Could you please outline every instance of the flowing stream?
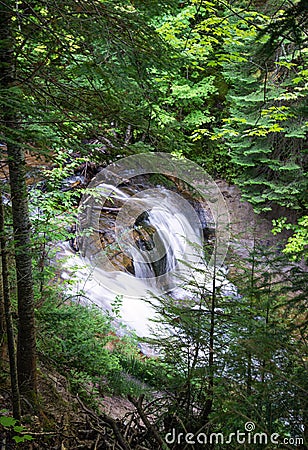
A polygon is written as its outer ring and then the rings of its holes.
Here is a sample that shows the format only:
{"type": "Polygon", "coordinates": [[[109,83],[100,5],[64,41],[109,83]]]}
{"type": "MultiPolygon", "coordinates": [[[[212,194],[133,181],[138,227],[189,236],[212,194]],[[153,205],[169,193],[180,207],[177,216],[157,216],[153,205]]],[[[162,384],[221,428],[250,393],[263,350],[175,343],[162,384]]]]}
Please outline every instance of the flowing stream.
{"type": "MultiPolygon", "coordinates": [[[[105,310],[112,310],[115,300],[120,300],[120,308],[121,322],[141,337],[150,335],[151,318],[155,317],[155,311],[152,305],[157,301],[153,297],[167,293],[178,299],[192,296],[185,288],[189,279],[194,278],[196,283],[204,283],[204,276],[212,275],[203,256],[204,237],[212,219],[209,212],[202,210],[197,212],[189,202],[176,192],[161,187],[141,190],[131,187],[120,188],[104,184],[99,186],[99,190],[108,200],[97,206],[92,203],[86,210],[87,224],[93,231],[82,238],[81,247],[79,253],[74,253],[68,243],[62,244],[58,255],[62,260],[62,278],[73,279],[77,282],[70,287],[70,293],[85,303],[93,303],[105,310]],[[91,212],[89,221],[89,208],[91,212]]],[[[221,283],[225,283],[225,290],[234,291],[233,286],[221,275],[221,283]]]]}

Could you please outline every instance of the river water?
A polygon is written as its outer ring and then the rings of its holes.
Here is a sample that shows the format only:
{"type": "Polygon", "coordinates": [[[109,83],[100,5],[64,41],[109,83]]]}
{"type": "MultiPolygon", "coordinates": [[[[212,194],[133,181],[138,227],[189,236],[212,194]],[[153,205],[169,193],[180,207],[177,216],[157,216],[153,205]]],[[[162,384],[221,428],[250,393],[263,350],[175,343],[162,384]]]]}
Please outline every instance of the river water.
{"type": "MultiPolygon", "coordinates": [[[[155,310],[153,306],[157,303],[156,297],[168,293],[176,300],[190,298],[194,295],[186,288],[192,279],[195,284],[204,284],[211,290],[213,271],[204,255],[205,231],[209,225],[205,220],[212,220],[208,211],[196,211],[190,202],[177,193],[161,186],[155,188],[139,190],[131,187],[122,189],[105,184],[99,186],[100,193],[107,193],[109,199],[99,206],[91,204],[91,216],[86,209],[87,225],[92,230],[81,238],[81,247],[78,253],[74,252],[68,243],[61,244],[58,256],[62,261],[62,279],[74,279],[75,283],[68,288],[68,293],[83,303],[94,304],[106,311],[112,311],[116,298],[119,303],[121,321],[128,330],[133,330],[139,337],[151,336],[151,319],[155,317],[155,310]]],[[[224,286],[225,291],[236,295],[236,290],[227,280],[222,268],[218,276],[218,283],[224,286]]],[[[81,214],[81,224],[84,218],[81,214]]]]}

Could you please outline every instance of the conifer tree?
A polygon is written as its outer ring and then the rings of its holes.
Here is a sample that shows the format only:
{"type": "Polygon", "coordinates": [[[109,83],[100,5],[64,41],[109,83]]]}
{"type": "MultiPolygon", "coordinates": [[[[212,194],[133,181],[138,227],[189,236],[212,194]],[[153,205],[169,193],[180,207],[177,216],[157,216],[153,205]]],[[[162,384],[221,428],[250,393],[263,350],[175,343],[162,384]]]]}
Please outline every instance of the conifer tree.
{"type": "Polygon", "coordinates": [[[279,24],[284,13],[280,10],[276,17],[266,16],[257,11],[241,12],[242,17],[237,19],[230,42],[226,44],[230,55],[239,54],[238,58],[225,64],[224,74],[231,87],[228,98],[230,105],[230,117],[225,120],[225,125],[216,136],[224,137],[230,147],[232,161],[238,169],[237,183],[241,187],[244,197],[254,205],[256,211],[269,210],[276,204],[290,208],[299,209],[304,208],[307,203],[307,157],[305,153],[305,138],[307,131],[305,120],[305,100],[307,96],[306,84],[307,80],[305,68],[307,61],[307,54],[301,45],[281,35],[274,53],[265,53],[266,46],[272,37],[261,31],[269,29],[271,23],[279,24]]]}
{"type": "Polygon", "coordinates": [[[1,140],[6,148],[10,179],[14,236],[18,299],[18,344],[17,357],[19,384],[22,392],[35,399],[36,389],[36,359],[31,238],[31,226],[29,216],[25,161],[25,151],[46,155],[57,152],[80,150],[84,139],[99,136],[111,148],[124,148],[124,134],[128,144],[131,139],[130,135],[139,136],[151,134],[147,117],[150,109],[149,85],[147,81],[149,66],[163,64],[161,41],[148,22],[152,14],[146,14],[148,9],[137,10],[132,3],[126,1],[110,2],[89,1],[82,3],[72,0],[60,4],[49,2],[26,2],[18,3],[8,0],[0,4],[0,59],[1,73],[0,82],[1,98],[0,102],[1,140]],[[121,143],[114,145],[111,140],[121,143]]]}
{"type": "MultiPolygon", "coordinates": [[[[227,439],[230,433],[245,432],[245,422],[253,422],[256,433],[278,434],[280,439],[290,436],[306,441],[307,427],[305,411],[307,406],[306,395],[307,390],[305,353],[306,349],[305,331],[307,327],[305,316],[307,289],[307,275],[295,267],[289,277],[285,277],[285,268],[288,261],[275,247],[264,247],[263,243],[256,240],[254,248],[250,250],[248,257],[240,259],[235,253],[231,260],[233,268],[232,280],[238,288],[228,282],[220,271],[210,271],[205,267],[185,281],[186,295],[176,299],[169,296],[158,298],[156,309],[160,315],[156,322],[160,325],[156,329],[158,339],[149,339],[150,344],[156,346],[164,363],[169,364],[172,370],[164,388],[168,397],[168,409],[164,414],[164,429],[166,433],[174,432],[176,436],[190,432],[196,436],[199,431],[209,436],[213,433],[221,433],[227,439]]],[[[235,440],[229,444],[230,448],[238,448],[235,440]]],[[[196,442],[196,448],[203,448],[196,442]]],[[[173,448],[178,448],[175,441],[173,448]]]]}
{"type": "MultiPolygon", "coordinates": [[[[4,133],[3,139],[6,144],[10,178],[15,249],[15,257],[18,299],[18,347],[17,354],[18,378],[20,389],[30,397],[35,398],[36,394],[36,347],[35,340],[34,307],[32,264],[30,241],[30,224],[28,208],[24,154],[19,132],[19,115],[18,106],[21,96],[21,91],[16,85],[15,44],[15,38],[12,27],[13,11],[15,7],[14,2],[8,1],[0,5],[0,59],[1,75],[0,86],[4,101],[2,105],[1,117],[4,133]]],[[[2,270],[5,267],[2,261],[2,270]]],[[[11,341],[10,345],[15,346],[11,341]]],[[[8,294],[6,286],[6,296],[8,294]]]]}

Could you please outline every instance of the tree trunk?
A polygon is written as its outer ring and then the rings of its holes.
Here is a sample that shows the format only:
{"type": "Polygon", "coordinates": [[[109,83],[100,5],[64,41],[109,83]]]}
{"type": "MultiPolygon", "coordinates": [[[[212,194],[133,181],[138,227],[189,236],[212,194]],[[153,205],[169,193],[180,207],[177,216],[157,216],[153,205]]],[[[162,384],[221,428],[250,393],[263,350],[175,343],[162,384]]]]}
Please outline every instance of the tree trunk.
{"type": "MultiPolygon", "coordinates": [[[[0,371],[1,371],[3,364],[4,357],[5,351],[5,315],[4,308],[3,289],[2,276],[0,276],[0,371]]],[[[2,274],[1,258],[0,260],[0,271],[2,274]]]]}
{"type": "Polygon", "coordinates": [[[13,225],[14,230],[16,270],[17,278],[18,312],[19,319],[18,330],[18,345],[17,349],[18,375],[20,388],[23,393],[36,392],[36,350],[33,288],[32,265],[30,235],[30,223],[28,210],[27,191],[24,172],[24,156],[21,148],[17,145],[8,145],[9,168],[12,203],[13,225]]]}
{"type": "Polygon", "coordinates": [[[21,415],[20,402],[20,396],[19,392],[18,381],[16,357],[15,346],[14,331],[10,299],[8,271],[7,250],[7,245],[4,224],[4,211],[1,191],[0,194],[0,243],[1,257],[2,275],[1,279],[3,288],[1,292],[1,298],[3,295],[3,300],[5,313],[8,349],[10,366],[11,389],[12,397],[13,415],[15,419],[20,420],[21,415]]]}
{"type": "Polygon", "coordinates": [[[204,423],[206,425],[209,421],[209,417],[212,412],[213,408],[214,396],[214,384],[215,370],[214,366],[215,364],[214,357],[215,335],[216,318],[215,314],[217,289],[216,283],[217,269],[217,248],[215,243],[214,254],[213,269],[212,290],[210,310],[210,321],[209,340],[208,353],[209,351],[208,364],[208,375],[207,394],[207,398],[204,405],[202,414],[204,423]]]}
{"type": "Polygon", "coordinates": [[[15,6],[13,1],[0,2],[0,67],[1,71],[0,86],[5,96],[5,107],[2,107],[2,122],[4,126],[4,136],[7,146],[12,206],[15,252],[15,259],[17,280],[18,312],[19,317],[18,330],[17,361],[19,385],[21,392],[29,397],[36,396],[36,352],[33,285],[30,234],[30,222],[28,208],[27,190],[25,174],[25,164],[23,148],[20,142],[20,131],[18,120],[18,112],[14,105],[18,104],[18,91],[16,91],[14,44],[12,29],[13,21],[11,20],[15,6]]]}

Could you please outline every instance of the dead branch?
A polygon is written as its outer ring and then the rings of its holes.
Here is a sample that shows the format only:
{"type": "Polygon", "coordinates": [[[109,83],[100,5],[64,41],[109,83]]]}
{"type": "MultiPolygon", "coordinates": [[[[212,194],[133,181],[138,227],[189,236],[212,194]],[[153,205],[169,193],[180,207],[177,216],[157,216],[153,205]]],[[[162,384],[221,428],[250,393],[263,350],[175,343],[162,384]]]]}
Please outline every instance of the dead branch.
{"type": "Polygon", "coordinates": [[[83,404],[83,403],[79,397],[77,395],[77,399],[83,410],[97,421],[97,423],[103,422],[110,426],[112,429],[115,437],[118,443],[123,450],[131,450],[131,448],[121,433],[116,421],[105,413],[101,413],[99,416],[83,404]]]}
{"type": "Polygon", "coordinates": [[[128,398],[131,403],[135,406],[144,424],[159,445],[162,446],[165,444],[163,440],[157,431],[151,423],[146,415],[142,406],[143,401],[144,399],[144,395],[141,395],[138,400],[134,399],[132,396],[128,395],[128,398]]]}

